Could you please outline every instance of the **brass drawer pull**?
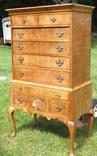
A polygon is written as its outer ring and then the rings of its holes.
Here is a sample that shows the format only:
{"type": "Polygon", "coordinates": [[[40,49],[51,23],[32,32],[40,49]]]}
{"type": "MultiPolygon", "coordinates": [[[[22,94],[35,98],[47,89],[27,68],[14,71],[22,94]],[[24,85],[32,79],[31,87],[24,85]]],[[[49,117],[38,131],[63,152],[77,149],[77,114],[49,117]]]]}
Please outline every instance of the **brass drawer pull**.
{"type": "Polygon", "coordinates": [[[20,38],[21,40],[24,34],[23,32],[19,32],[17,33],[20,38]]]}
{"type": "Polygon", "coordinates": [[[64,79],[64,77],[60,75],[57,75],[56,78],[58,82],[62,82],[64,79]]]}
{"type": "Polygon", "coordinates": [[[18,97],[17,100],[21,105],[24,101],[25,100],[21,97],[18,97]]]}
{"type": "Polygon", "coordinates": [[[25,58],[21,56],[17,58],[17,59],[19,63],[23,63],[24,59],[25,58]]]}
{"type": "Polygon", "coordinates": [[[56,93],[56,98],[59,99],[61,98],[61,95],[57,94],[56,93]]]}
{"type": "Polygon", "coordinates": [[[65,33],[61,31],[57,31],[59,32],[56,32],[56,35],[61,38],[64,34],[65,33]]]}
{"type": "Polygon", "coordinates": [[[23,47],[22,43],[18,43],[17,48],[17,49],[21,51],[23,48],[23,47]]]}
{"type": "Polygon", "coordinates": [[[21,20],[21,21],[24,25],[26,22],[26,18],[22,17],[21,20]]]}
{"type": "Polygon", "coordinates": [[[51,22],[54,23],[56,22],[56,18],[54,17],[50,17],[51,22]]]}
{"type": "Polygon", "coordinates": [[[64,60],[58,59],[57,61],[56,59],[56,64],[60,67],[64,64],[64,60]]]}
{"type": "Polygon", "coordinates": [[[22,72],[18,72],[18,76],[21,77],[25,76],[24,75],[24,73],[22,72]]]}
{"type": "Polygon", "coordinates": [[[57,52],[62,52],[63,51],[63,47],[61,45],[57,45],[56,48],[57,52]]]}
{"type": "Polygon", "coordinates": [[[55,107],[55,111],[57,112],[61,112],[62,111],[62,107],[61,109],[60,104],[57,104],[55,107]]]}
{"type": "Polygon", "coordinates": [[[21,91],[24,89],[20,88],[16,88],[16,91],[20,92],[21,91]]]}
{"type": "Polygon", "coordinates": [[[34,100],[32,103],[32,107],[36,109],[37,110],[41,111],[42,109],[42,102],[39,100],[34,100]]]}

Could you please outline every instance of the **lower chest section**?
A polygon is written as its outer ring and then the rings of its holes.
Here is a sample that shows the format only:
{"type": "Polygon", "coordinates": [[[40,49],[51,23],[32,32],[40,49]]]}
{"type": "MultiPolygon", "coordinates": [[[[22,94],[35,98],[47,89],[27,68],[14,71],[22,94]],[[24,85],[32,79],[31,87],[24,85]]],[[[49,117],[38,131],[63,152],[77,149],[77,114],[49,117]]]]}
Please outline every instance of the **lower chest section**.
{"type": "Polygon", "coordinates": [[[60,118],[58,119],[64,118],[68,118],[69,108],[70,99],[70,95],[69,91],[66,91],[58,89],[59,88],[55,89],[45,87],[41,87],[32,85],[23,84],[15,83],[11,83],[11,91],[12,103],[16,109],[22,109],[28,113],[31,114],[35,113],[39,113],[47,116],[48,115],[52,116],[52,118],[60,118]]]}

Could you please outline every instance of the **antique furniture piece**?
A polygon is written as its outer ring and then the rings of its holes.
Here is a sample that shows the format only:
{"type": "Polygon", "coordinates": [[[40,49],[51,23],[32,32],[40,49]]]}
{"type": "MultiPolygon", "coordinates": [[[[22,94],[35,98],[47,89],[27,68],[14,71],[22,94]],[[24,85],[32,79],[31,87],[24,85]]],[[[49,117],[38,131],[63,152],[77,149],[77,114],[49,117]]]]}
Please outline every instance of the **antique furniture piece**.
{"type": "Polygon", "coordinates": [[[90,52],[91,44],[90,46],[91,34],[91,16],[93,8],[88,6],[81,5],[75,4],[63,4],[65,5],[46,6],[15,9],[11,9],[7,10],[9,13],[11,18],[12,40],[12,51],[13,73],[13,79],[11,82],[11,105],[9,109],[9,113],[10,119],[14,129],[14,137],[16,134],[16,129],[13,115],[16,110],[21,109],[28,113],[32,115],[36,118],[36,114],[38,113],[44,116],[48,119],[57,119],[61,121],[68,126],[70,133],[70,155],[73,156],[74,154],[74,139],[76,127],[76,122],[79,118],[79,117],[85,113],[90,113],[89,130],[88,132],[90,137],[90,135],[93,122],[93,110],[91,109],[92,97],[92,89],[90,77],[90,52]]]}

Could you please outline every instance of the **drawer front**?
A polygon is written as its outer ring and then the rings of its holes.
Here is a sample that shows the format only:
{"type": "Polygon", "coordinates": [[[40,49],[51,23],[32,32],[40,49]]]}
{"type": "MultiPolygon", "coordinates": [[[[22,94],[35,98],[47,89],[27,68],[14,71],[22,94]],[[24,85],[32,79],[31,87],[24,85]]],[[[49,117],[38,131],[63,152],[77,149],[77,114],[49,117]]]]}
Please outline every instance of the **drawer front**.
{"type": "Polygon", "coordinates": [[[16,92],[18,94],[30,95],[28,94],[37,96],[38,95],[39,97],[43,97],[55,99],[61,99],[67,101],[69,101],[69,92],[67,91],[62,90],[58,89],[53,89],[44,87],[40,87],[38,86],[25,84],[17,83],[11,83],[11,87],[13,91],[13,93],[16,92]]]}
{"type": "Polygon", "coordinates": [[[71,17],[70,13],[65,13],[61,14],[46,14],[42,15],[44,14],[40,15],[42,14],[38,15],[37,14],[35,15],[24,15],[12,16],[11,21],[12,19],[12,26],[17,27],[15,26],[20,26],[24,27],[29,26],[43,26],[41,25],[46,26],[50,26],[65,25],[70,24],[70,15],[71,17]]]}
{"type": "Polygon", "coordinates": [[[19,26],[34,26],[38,24],[38,16],[36,15],[37,16],[33,15],[20,15],[16,16],[12,16],[11,21],[12,19],[12,26],[16,26],[14,27],[19,26]]]}
{"type": "Polygon", "coordinates": [[[20,65],[34,67],[39,67],[48,68],[52,68],[66,70],[70,70],[71,64],[70,58],[55,57],[43,56],[37,56],[21,55],[13,55],[13,61],[14,65],[20,65]]]}
{"type": "Polygon", "coordinates": [[[13,54],[24,55],[22,54],[27,55],[33,55],[31,54],[35,55],[33,54],[37,55],[36,54],[40,55],[44,55],[59,56],[70,56],[71,52],[71,45],[70,43],[54,42],[13,42],[13,54]]]}
{"type": "Polygon", "coordinates": [[[27,85],[25,85],[17,83],[11,83],[11,88],[13,93],[15,93],[19,95],[20,94],[25,95],[29,95],[30,91],[30,87],[27,85]]]}
{"type": "Polygon", "coordinates": [[[29,81],[27,82],[32,82],[32,78],[31,77],[34,71],[31,70],[33,69],[28,68],[24,67],[26,68],[20,67],[15,67],[14,65],[13,70],[13,79],[20,80],[29,81]]]}
{"type": "Polygon", "coordinates": [[[48,99],[37,96],[31,96],[30,98],[30,102],[29,111],[30,113],[34,111],[37,112],[37,111],[42,112],[48,112],[48,99]]]}
{"type": "Polygon", "coordinates": [[[41,29],[36,28],[38,29],[13,29],[13,41],[66,41],[66,42],[70,41],[70,28],[39,28],[41,29]]]}
{"type": "Polygon", "coordinates": [[[49,14],[45,15],[47,14],[41,15],[39,17],[39,25],[46,25],[50,26],[59,25],[63,25],[70,24],[70,20],[71,22],[70,18],[70,14],[69,13],[65,13],[63,14],[49,14]]]}
{"type": "Polygon", "coordinates": [[[68,103],[67,103],[63,100],[56,100],[50,99],[49,102],[49,112],[51,113],[61,115],[59,114],[63,115],[68,116],[68,103]]]}
{"type": "Polygon", "coordinates": [[[39,83],[48,84],[61,86],[70,87],[71,83],[70,85],[70,72],[65,71],[65,72],[54,70],[48,70],[47,68],[47,70],[43,68],[44,69],[38,68],[25,68],[14,66],[14,69],[13,78],[17,80],[30,81],[30,82],[39,83]]]}
{"type": "MultiPolygon", "coordinates": [[[[29,101],[29,96],[21,94],[19,94],[14,92],[12,96],[12,105],[13,105],[18,109],[23,109],[27,110],[28,109],[29,101]]],[[[13,91],[13,90],[12,89],[12,91],[13,91]]]]}

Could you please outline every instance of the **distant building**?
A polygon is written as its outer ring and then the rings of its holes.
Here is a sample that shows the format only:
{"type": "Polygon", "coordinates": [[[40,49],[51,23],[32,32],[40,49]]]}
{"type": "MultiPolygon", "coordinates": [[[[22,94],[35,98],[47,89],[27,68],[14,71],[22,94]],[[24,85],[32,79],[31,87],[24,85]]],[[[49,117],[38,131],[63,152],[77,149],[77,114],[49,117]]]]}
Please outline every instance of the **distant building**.
{"type": "Polygon", "coordinates": [[[8,44],[11,43],[11,28],[10,17],[5,17],[7,18],[3,18],[2,22],[3,32],[3,40],[4,44],[8,44]]]}

